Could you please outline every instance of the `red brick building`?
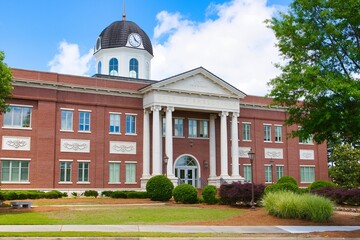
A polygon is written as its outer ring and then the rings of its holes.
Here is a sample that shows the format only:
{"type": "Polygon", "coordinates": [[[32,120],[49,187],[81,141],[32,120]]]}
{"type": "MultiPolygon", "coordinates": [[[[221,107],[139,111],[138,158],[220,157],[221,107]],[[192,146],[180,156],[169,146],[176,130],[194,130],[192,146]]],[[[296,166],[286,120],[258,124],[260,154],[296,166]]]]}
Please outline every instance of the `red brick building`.
{"type": "Polygon", "coordinates": [[[317,145],[309,139],[288,139],[286,134],[299,126],[288,127],[283,125],[286,115],[285,109],[278,107],[268,107],[270,99],[247,95],[202,67],[159,81],[150,81],[151,59],[153,55],[151,43],[146,33],[134,23],[124,19],[113,23],[103,30],[99,36],[94,51],[97,64],[97,74],[92,77],[85,77],[18,69],[13,69],[13,97],[9,101],[9,112],[0,116],[0,133],[1,189],[30,189],[71,191],[117,189],[142,189],[151,176],[165,174],[176,184],[188,183],[201,188],[205,183],[219,186],[222,181],[251,181],[251,168],[248,153],[251,148],[255,153],[253,182],[270,184],[283,175],[293,176],[303,187],[317,179],[327,179],[327,150],[325,144],[317,145]]]}

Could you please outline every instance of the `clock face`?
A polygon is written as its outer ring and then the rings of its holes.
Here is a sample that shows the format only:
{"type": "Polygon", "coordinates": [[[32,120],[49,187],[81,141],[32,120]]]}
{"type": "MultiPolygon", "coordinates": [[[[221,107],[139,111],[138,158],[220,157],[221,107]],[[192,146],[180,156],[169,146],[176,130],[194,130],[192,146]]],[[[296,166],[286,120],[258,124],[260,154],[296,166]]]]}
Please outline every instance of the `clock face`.
{"type": "Polygon", "coordinates": [[[129,36],[129,41],[130,45],[134,47],[138,47],[140,46],[142,41],[141,40],[141,36],[139,34],[135,33],[131,33],[129,36]]]}

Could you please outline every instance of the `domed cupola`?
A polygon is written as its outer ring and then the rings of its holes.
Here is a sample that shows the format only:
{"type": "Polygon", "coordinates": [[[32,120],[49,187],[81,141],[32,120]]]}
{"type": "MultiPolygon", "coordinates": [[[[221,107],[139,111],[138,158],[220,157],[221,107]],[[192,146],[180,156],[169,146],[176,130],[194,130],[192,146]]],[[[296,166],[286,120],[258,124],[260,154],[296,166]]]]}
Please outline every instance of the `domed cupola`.
{"type": "Polygon", "coordinates": [[[123,16],[123,20],[114,22],[104,29],[100,34],[96,42],[94,50],[94,55],[96,59],[97,74],[109,75],[127,77],[133,78],[150,79],[151,60],[153,57],[153,50],[151,42],[147,34],[135,23],[131,21],[127,21],[125,16],[123,16]]]}

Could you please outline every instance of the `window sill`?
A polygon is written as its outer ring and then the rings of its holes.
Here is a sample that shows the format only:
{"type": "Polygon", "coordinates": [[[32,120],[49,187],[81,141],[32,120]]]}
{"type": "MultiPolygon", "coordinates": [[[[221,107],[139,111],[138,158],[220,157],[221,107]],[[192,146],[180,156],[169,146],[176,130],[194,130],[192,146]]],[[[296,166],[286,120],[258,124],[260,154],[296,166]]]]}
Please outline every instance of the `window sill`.
{"type": "Polygon", "coordinates": [[[274,143],[271,141],[265,141],[264,139],[264,143],[274,143]]]}
{"type": "Polygon", "coordinates": [[[111,132],[109,132],[109,135],[123,135],[121,133],[111,132]]]}
{"type": "Polygon", "coordinates": [[[126,136],[137,136],[137,134],[135,133],[125,133],[126,136]]]}
{"type": "Polygon", "coordinates": [[[108,184],[115,184],[113,185],[117,184],[118,185],[122,183],[120,182],[108,182],[108,184]]]}
{"type": "Polygon", "coordinates": [[[63,185],[69,184],[73,184],[73,182],[58,182],[58,184],[65,184],[63,185]]]}
{"type": "Polygon", "coordinates": [[[190,139],[202,139],[209,140],[209,138],[207,137],[187,137],[190,139]]]}
{"type": "Polygon", "coordinates": [[[78,131],[78,133],[83,133],[90,134],[92,132],[90,131],[78,131]]]}
{"type": "Polygon", "coordinates": [[[17,130],[25,130],[29,131],[33,129],[30,127],[15,127],[3,126],[2,129],[6,129],[17,130]]]}
{"type": "Polygon", "coordinates": [[[275,141],[275,143],[279,144],[283,144],[285,142],[279,141],[275,141]]]}
{"type": "Polygon", "coordinates": [[[137,182],[125,182],[125,184],[137,184],[137,182]]]}
{"type": "Polygon", "coordinates": [[[185,136],[173,136],[173,138],[185,138],[185,136]]]}
{"type": "Polygon", "coordinates": [[[1,184],[30,184],[30,182],[29,181],[23,182],[19,182],[5,181],[1,181],[1,184]]]}
{"type": "Polygon", "coordinates": [[[64,130],[60,129],[60,132],[69,132],[73,133],[75,131],[73,130],[64,130]]]}
{"type": "Polygon", "coordinates": [[[246,142],[252,142],[252,140],[244,140],[244,139],[241,141],[246,142]]]}
{"type": "Polygon", "coordinates": [[[315,144],[313,143],[298,143],[301,145],[308,145],[313,146],[315,144]]]}
{"type": "Polygon", "coordinates": [[[89,182],[77,182],[77,184],[81,184],[86,185],[91,183],[89,182]]]}

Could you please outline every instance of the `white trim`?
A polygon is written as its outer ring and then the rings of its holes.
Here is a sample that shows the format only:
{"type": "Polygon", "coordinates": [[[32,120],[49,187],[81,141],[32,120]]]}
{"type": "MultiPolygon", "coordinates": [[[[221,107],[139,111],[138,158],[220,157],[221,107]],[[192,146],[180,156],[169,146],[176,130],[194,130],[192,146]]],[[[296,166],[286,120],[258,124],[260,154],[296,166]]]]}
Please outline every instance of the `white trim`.
{"type": "Polygon", "coordinates": [[[77,162],[86,162],[90,163],[92,161],[90,160],[77,160],[77,162]]]}
{"type": "Polygon", "coordinates": [[[64,130],[60,129],[60,132],[69,132],[70,133],[75,131],[73,130],[64,130]]]}
{"type": "Polygon", "coordinates": [[[91,183],[87,181],[85,182],[86,181],[82,182],[78,182],[80,181],[76,182],[76,184],[83,185],[81,184],[86,185],[90,184],[91,183]]]}
{"type": "Polygon", "coordinates": [[[32,108],[34,107],[32,105],[28,105],[16,104],[9,103],[9,107],[10,106],[25,107],[32,108]]]}
{"type": "Polygon", "coordinates": [[[78,133],[83,133],[90,134],[92,132],[90,131],[85,131],[81,130],[83,131],[78,130],[78,133]]]}
{"type": "Polygon", "coordinates": [[[109,112],[109,114],[114,114],[121,115],[123,113],[117,112],[109,112]]]}
{"type": "Polygon", "coordinates": [[[118,185],[122,183],[120,182],[108,182],[108,184],[113,184],[116,185],[114,184],[118,185]]]}
{"type": "Polygon", "coordinates": [[[247,124],[251,125],[253,123],[249,122],[240,122],[243,124],[247,124]]]}
{"type": "Polygon", "coordinates": [[[263,123],[263,125],[272,126],[274,124],[267,123],[263,123]]]}
{"type": "Polygon", "coordinates": [[[2,129],[6,129],[19,130],[32,130],[32,127],[15,127],[3,126],[2,129]]]}
{"type": "Polygon", "coordinates": [[[125,161],[125,163],[130,163],[137,164],[137,161],[125,161]]]}
{"type": "Polygon", "coordinates": [[[70,111],[74,111],[74,109],[72,108],[60,108],[60,110],[70,111]]]}
{"type": "Polygon", "coordinates": [[[137,182],[125,182],[125,184],[137,184],[137,182]]]}
{"type": "Polygon", "coordinates": [[[315,167],[315,165],[298,165],[301,167],[315,167]]]}
{"type": "Polygon", "coordinates": [[[59,162],[73,162],[73,160],[67,159],[59,159],[59,162]]]}
{"type": "Polygon", "coordinates": [[[78,112],[92,112],[92,110],[78,109],[78,112]]]}
{"type": "Polygon", "coordinates": [[[6,181],[1,181],[2,184],[30,184],[30,181],[20,182],[6,181]]]}
{"type": "Polygon", "coordinates": [[[31,161],[31,158],[0,158],[0,160],[7,160],[22,161],[31,161]]]}
{"type": "Polygon", "coordinates": [[[125,115],[130,115],[137,116],[139,114],[135,113],[125,113],[125,115]]]}
{"type": "Polygon", "coordinates": [[[60,184],[66,185],[69,184],[73,184],[72,180],[71,182],[64,182],[60,181],[60,182],[57,183],[60,184]]]}
{"type": "Polygon", "coordinates": [[[121,163],[121,161],[108,161],[108,163],[121,163]]]}

